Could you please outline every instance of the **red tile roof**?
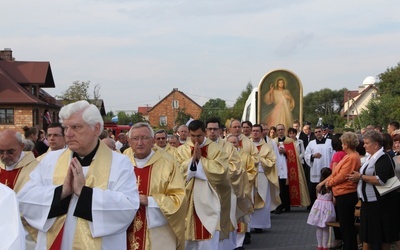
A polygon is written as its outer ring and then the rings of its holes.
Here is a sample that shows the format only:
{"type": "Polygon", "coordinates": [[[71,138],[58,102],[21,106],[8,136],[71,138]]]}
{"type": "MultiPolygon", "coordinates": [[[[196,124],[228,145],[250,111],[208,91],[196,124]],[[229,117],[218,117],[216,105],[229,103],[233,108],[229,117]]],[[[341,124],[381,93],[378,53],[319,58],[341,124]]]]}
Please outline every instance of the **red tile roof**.
{"type": "Polygon", "coordinates": [[[26,89],[19,84],[0,68],[0,103],[3,104],[46,104],[33,95],[26,89]]]}
{"type": "Polygon", "coordinates": [[[27,84],[39,84],[40,87],[50,87],[54,88],[55,86],[49,61],[47,62],[34,62],[12,61],[0,61],[0,68],[4,70],[10,77],[20,84],[24,85],[27,84]]]}
{"type": "Polygon", "coordinates": [[[143,115],[147,115],[149,110],[153,107],[149,107],[147,106],[145,107],[138,107],[138,113],[141,113],[143,115]]]}
{"type": "MultiPolygon", "coordinates": [[[[35,85],[39,87],[39,89],[49,87],[54,88],[55,86],[49,62],[32,62],[10,61],[0,61],[0,104],[47,104],[46,102],[41,100],[30,92],[23,86],[30,85],[35,85]]],[[[56,101],[48,102],[54,105],[56,101]]]]}

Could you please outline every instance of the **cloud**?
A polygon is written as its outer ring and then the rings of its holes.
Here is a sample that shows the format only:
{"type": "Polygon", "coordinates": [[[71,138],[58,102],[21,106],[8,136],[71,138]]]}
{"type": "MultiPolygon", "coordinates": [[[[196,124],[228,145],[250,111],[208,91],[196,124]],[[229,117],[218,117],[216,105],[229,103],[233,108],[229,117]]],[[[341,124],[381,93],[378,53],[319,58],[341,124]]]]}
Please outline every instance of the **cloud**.
{"type": "Polygon", "coordinates": [[[297,32],[288,35],[284,37],[284,39],[280,42],[278,47],[276,50],[276,54],[279,56],[284,56],[284,57],[296,54],[301,50],[307,47],[310,41],[313,37],[314,36],[310,33],[302,32],[297,32]]]}

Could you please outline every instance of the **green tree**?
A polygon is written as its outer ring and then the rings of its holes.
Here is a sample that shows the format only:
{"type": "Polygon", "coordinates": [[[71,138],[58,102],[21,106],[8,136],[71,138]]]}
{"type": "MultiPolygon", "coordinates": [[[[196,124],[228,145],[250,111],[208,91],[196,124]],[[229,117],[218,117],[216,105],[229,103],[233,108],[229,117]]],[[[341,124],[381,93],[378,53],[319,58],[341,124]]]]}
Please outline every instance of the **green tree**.
{"type": "Polygon", "coordinates": [[[343,126],[345,121],[340,115],[340,113],[343,107],[344,99],[344,89],[337,90],[333,90],[326,88],[321,90],[309,93],[304,97],[303,102],[303,120],[311,122],[314,126],[316,124],[319,118],[322,118],[324,123],[332,124],[339,127],[343,126]]]}
{"type": "Polygon", "coordinates": [[[98,84],[95,85],[93,90],[93,94],[91,95],[89,90],[91,81],[82,82],[78,81],[74,81],[70,87],[66,90],[62,92],[61,91],[61,95],[56,95],[57,98],[63,100],[64,104],[67,104],[81,100],[85,100],[91,103],[95,103],[99,98],[100,100],[100,85],[98,84]]]}
{"type": "Polygon", "coordinates": [[[211,99],[208,101],[203,105],[201,114],[199,119],[204,122],[208,119],[212,117],[216,117],[220,119],[221,119],[221,123],[226,118],[225,116],[227,107],[225,101],[219,98],[215,99],[211,99]]]}
{"type": "Polygon", "coordinates": [[[186,122],[190,120],[191,116],[190,114],[186,113],[185,108],[183,108],[178,110],[177,115],[175,121],[174,121],[176,125],[186,124],[186,122]]]}
{"type": "Polygon", "coordinates": [[[378,94],[376,98],[371,100],[367,105],[367,109],[362,111],[359,117],[359,121],[358,121],[360,128],[364,127],[370,124],[373,125],[379,125],[385,127],[389,122],[394,121],[400,121],[400,63],[399,63],[394,67],[387,68],[386,71],[378,75],[378,83],[376,84],[378,88],[378,94]]]}
{"type": "Polygon", "coordinates": [[[104,122],[111,122],[111,120],[114,116],[114,115],[113,111],[108,111],[110,112],[107,112],[106,116],[104,118],[104,122]]]}
{"type": "Polygon", "coordinates": [[[232,118],[241,120],[245,104],[253,89],[252,83],[250,82],[248,82],[245,88],[240,94],[232,108],[227,109],[225,116],[226,117],[225,121],[222,121],[224,124],[226,121],[227,120],[232,118]]]}

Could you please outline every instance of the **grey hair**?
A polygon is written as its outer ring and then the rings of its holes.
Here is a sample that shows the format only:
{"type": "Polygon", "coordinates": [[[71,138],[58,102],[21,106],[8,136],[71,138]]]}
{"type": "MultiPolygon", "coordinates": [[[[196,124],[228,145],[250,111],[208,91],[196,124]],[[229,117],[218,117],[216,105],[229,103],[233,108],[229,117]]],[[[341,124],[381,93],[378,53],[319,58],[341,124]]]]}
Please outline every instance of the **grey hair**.
{"type": "Polygon", "coordinates": [[[130,128],[130,129],[128,133],[129,133],[129,139],[131,138],[131,134],[133,129],[136,129],[144,127],[148,128],[148,129],[150,132],[150,137],[153,138],[154,138],[154,132],[152,128],[148,123],[144,122],[139,122],[135,124],[130,128]]]}
{"type": "Polygon", "coordinates": [[[242,126],[242,125],[241,121],[237,119],[234,119],[230,121],[229,127],[232,128],[232,123],[236,121],[240,123],[240,126],[242,126]]]}
{"type": "Polygon", "coordinates": [[[383,145],[383,138],[381,133],[374,130],[368,130],[370,131],[366,131],[363,135],[363,139],[368,139],[372,142],[376,142],[381,148],[383,145]]]}
{"type": "Polygon", "coordinates": [[[32,151],[34,149],[35,145],[36,144],[32,143],[34,142],[28,139],[23,139],[22,142],[24,145],[23,151],[32,151]]]}
{"type": "Polygon", "coordinates": [[[177,130],[179,131],[180,128],[186,128],[184,127],[188,128],[188,126],[184,124],[182,125],[180,125],[177,130]]]}
{"type": "Polygon", "coordinates": [[[19,144],[24,143],[22,135],[20,132],[16,132],[15,135],[16,138],[19,144]]]}
{"type": "Polygon", "coordinates": [[[95,105],[91,104],[84,100],[82,100],[72,103],[71,103],[61,108],[59,115],[60,118],[60,122],[63,123],[63,120],[68,119],[74,114],[81,112],[82,112],[82,117],[83,121],[93,128],[94,128],[96,124],[100,123],[100,134],[103,130],[104,126],[104,122],[99,110],[98,109],[95,105]]]}

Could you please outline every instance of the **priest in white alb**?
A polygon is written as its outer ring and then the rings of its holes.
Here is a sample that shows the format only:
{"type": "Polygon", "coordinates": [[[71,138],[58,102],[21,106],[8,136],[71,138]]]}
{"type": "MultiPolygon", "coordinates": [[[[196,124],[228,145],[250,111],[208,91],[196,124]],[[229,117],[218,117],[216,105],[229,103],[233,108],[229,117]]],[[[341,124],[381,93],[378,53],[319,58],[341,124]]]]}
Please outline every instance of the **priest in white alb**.
{"type": "Polygon", "coordinates": [[[126,156],[112,151],[98,138],[103,129],[103,120],[97,107],[85,101],[79,101],[65,106],[60,111],[60,120],[65,129],[65,137],[69,148],[49,152],[31,174],[31,178],[18,194],[21,212],[30,225],[38,229],[37,249],[126,249],[126,230],[132,221],[139,206],[139,196],[132,164],[126,156]]]}

